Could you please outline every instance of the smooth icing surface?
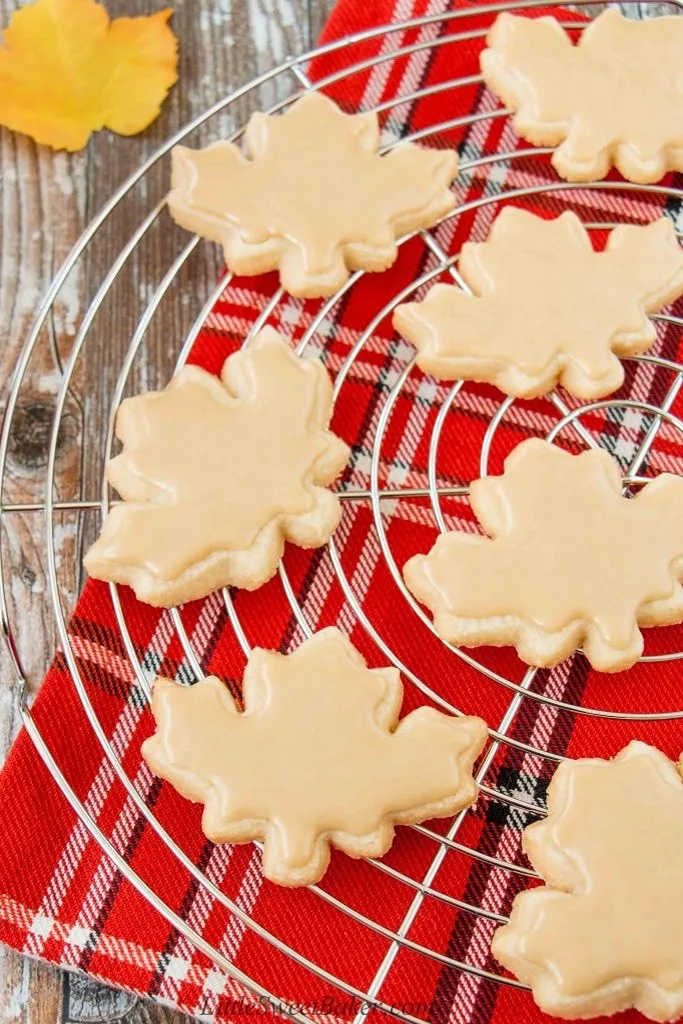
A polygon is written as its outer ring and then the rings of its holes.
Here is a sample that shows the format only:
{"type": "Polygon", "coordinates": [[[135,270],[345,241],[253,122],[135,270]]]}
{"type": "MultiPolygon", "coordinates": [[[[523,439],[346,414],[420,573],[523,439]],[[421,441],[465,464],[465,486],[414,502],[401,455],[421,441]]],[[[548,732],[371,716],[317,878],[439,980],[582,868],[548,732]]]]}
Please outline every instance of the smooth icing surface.
{"type": "Polygon", "coordinates": [[[230,357],[224,367],[222,380],[194,366],[180,371],[164,391],[137,396],[122,403],[117,420],[117,434],[124,444],[122,453],[108,463],[108,478],[126,501],[106,518],[101,536],[85,558],[90,574],[117,579],[121,566],[139,570],[157,581],[172,581],[218,552],[248,552],[268,529],[268,545],[277,561],[284,536],[310,546],[324,542],[338,520],[338,501],[319,487],[332,481],[348,458],[348,448],[326,429],[331,411],[331,386],[321,363],[297,357],[285,340],[267,328],[246,349],[230,357]]]}
{"type": "Polygon", "coordinates": [[[213,677],[188,688],[166,680],[157,681],[152,702],[158,733],[143,745],[143,754],[153,771],[172,782],[185,796],[205,804],[203,827],[208,837],[216,841],[242,841],[265,837],[264,874],[284,884],[305,884],[323,875],[329,856],[329,842],[355,856],[383,854],[392,842],[393,824],[448,814],[472,802],[477,794],[470,770],[487,737],[485,722],[475,718],[454,718],[424,707],[398,722],[402,693],[399,673],[392,668],[368,670],[362,657],[338,629],[327,629],[309,639],[288,657],[259,649],[252,651],[244,677],[244,714],[239,712],[227,688],[213,677]]]}
{"type": "Polygon", "coordinates": [[[547,220],[509,205],[496,217],[487,242],[464,244],[458,269],[473,295],[451,285],[434,285],[424,301],[398,305],[394,315],[394,326],[418,348],[417,363],[424,371],[449,381],[462,378],[495,383],[507,394],[528,397],[548,391],[559,381],[570,391],[583,398],[599,398],[622,385],[624,373],[615,353],[635,355],[648,349],[657,335],[645,313],[657,311],[683,292],[683,250],[677,242],[672,222],[665,217],[645,226],[624,225],[611,232],[605,252],[594,252],[589,235],[574,212],[566,212],[555,220],[547,220]]]}
{"type": "Polygon", "coordinates": [[[546,1012],[569,1016],[583,1016],[636,1007],[657,1020],[675,1019],[683,1010],[683,784],[675,766],[656,749],[634,741],[612,761],[593,759],[566,762],[557,770],[548,793],[549,818],[526,829],[523,844],[533,864],[548,884],[517,896],[509,924],[498,931],[493,942],[494,956],[533,988],[535,998],[546,1012]]]}
{"type": "Polygon", "coordinates": [[[552,158],[556,170],[568,180],[592,180],[604,177],[613,163],[626,178],[638,182],[656,182],[669,170],[683,170],[683,19],[677,16],[629,20],[613,7],[604,11],[583,31],[577,46],[553,17],[531,18],[502,13],[488,34],[488,48],[481,54],[481,69],[488,86],[515,112],[514,125],[521,136],[538,146],[559,146],[552,158]]]}
{"type": "Polygon", "coordinates": [[[477,480],[471,485],[470,496],[475,513],[492,539],[456,531],[441,535],[428,555],[413,557],[403,569],[408,587],[433,611],[437,631],[453,643],[515,643],[522,656],[533,663],[548,664],[568,654],[566,630],[570,630],[570,650],[583,642],[584,651],[595,666],[610,671],[634,662],[642,650],[642,637],[636,625],[683,620],[683,588],[677,583],[683,573],[683,478],[664,473],[629,500],[622,495],[619,465],[604,451],[590,451],[574,456],[537,438],[519,445],[506,460],[504,475],[477,480]],[[540,645],[535,654],[548,649],[550,656],[533,661],[535,639],[540,645]]]}
{"type": "Polygon", "coordinates": [[[375,113],[348,115],[322,94],[311,92],[295,102],[283,116],[269,116],[257,113],[250,119],[245,135],[245,154],[232,143],[218,142],[199,152],[177,146],[173,153],[173,187],[168,200],[172,215],[182,226],[223,244],[227,265],[237,273],[251,274],[279,268],[284,287],[294,294],[317,296],[332,293],[347,278],[350,269],[380,270],[390,265],[396,257],[395,239],[404,232],[431,225],[452,209],[456,199],[448,187],[457,173],[457,153],[400,143],[385,156],[379,156],[379,126],[375,113]]]}

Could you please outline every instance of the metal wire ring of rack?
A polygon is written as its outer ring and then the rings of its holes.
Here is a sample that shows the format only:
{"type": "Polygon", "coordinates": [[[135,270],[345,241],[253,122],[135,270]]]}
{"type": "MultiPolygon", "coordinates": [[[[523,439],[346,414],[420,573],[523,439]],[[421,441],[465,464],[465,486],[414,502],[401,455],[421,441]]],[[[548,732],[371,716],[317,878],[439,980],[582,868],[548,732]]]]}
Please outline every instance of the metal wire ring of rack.
{"type": "MultiPolygon", "coordinates": [[[[320,898],[387,940],[386,953],[366,990],[337,977],[253,919],[194,864],[161,825],[127,773],[93,708],[69,637],[56,566],[55,514],[71,510],[80,516],[99,509],[105,516],[111,499],[103,480],[101,500],[58,502],[53,495],[58,443],[75,366],[99,311],[116,280],[160,216],[163,203],[151,210],[111,265],[84,316],[62,374],[50,435],[44,501],[32,503],[3,502],[0,510],[4,529],[11,529],[11,516],[23,512],[44,513],[50,603],[67,663],[94,736],[139,813],[203,890],[257,935],[358,1003],[360,1020],[365,1006],[377,1008],[414,1024],[421,1019],[381,999],[381,987],[399,950],[407,948],[445,965],[497,983],[522,987],[515,980],[470,962],[462,962],[410,939],[408,933],[424,899],[439,899],[464,912],[500,923],[505,917],[435,889],[433,883],[446,853],[452,851],[524,877],[535,874],[524,866],[473,849],[457,839],[464,814],[458,815],[443,836],[422,825],[412,827],[436,846],[430,866],[419,882],[383,862],[371,862],[376,869],[390,875],[413,893],[403,922],[393,931],[318,886],[311,887],[320,898]]],[[[81,237],[47,293],[14,374],[0,441],[0,475],[5,489],[8,456],[21,390],[39,337],[71,272],[78,267],[94,238],[131,190],[180,142],[201,126],[266,85],[288,78],[299,90],[324,87],[380,64],[483,36],[486,30],[468,28],[469,8],[369,30],[284,62],[215,105],[169,140],[119,189],[81,237]],[[314,57],[379,37],[390,40],[409,29],[423,30],[425,36],[408,45],[385,46],[378,57],[353,64],[312,84],[304,70],[314,57]],[[457,31],[441,36],[437,30],[448,21],[457,31]]],[[[9,613],[6,570],[0,554],[0,616],[16,671],[23,723],[48,768],[84,826],[123,874],[166,919],[221,969],[261,998],[278,999],[254,977],[237,968],[162,900],[151,885],[135,873],[74,792],[37,727],[27,699],[26,678],[9,613]]],[[[442,498],[467,493],[467,487],[439,487],[437,471],[438,449],[449,411],[460,395],[461,383],[452,386],[438,413],[429,447],[428,488],[380,487],[380,465],[383,440],[397,400],[411,373],[411,361],[388,390],[377,424],[368,489],[342,491],[343,502],[370,502],[380,548],[394,579],[426,628],[433,631],[433,624],[405,588],[385,529],[382,502],[427,496],[440,531],[447,528],[442,498]]],[[[531,688],[537,670],[530,669],[517,681],[494,671],[472,655],[452,647],[453,654],[511,692],[510,701],[478,770],[478,780],[485,795],[521,812],[539,814],[539,805],[497,788],[486,779],[502,744],[553,763],[562,756],[506,734],[523,701],[534,700],[573,714],[632,721],[683,718],[683,709],[647,713],[575,705],[531,688]]],[[[557,391],[550,396],[559,417],[546,436],[553,441],[563,429],[571,428],[586,446],[597,442],[580,418],[590,411],[619,408],[641,414],[649,423],[631,461],[625,485],[643,483],[639,474],[663,422],[683,433],[683,422],[670,411],[683,385],[683,366],[649,354],[634,361],[671,373],[671,382],[660,406],[629,400],[599,402],[571,408],[557,391]]],[[[116,412],[124,394],[134,362],[156,313],[199,243],[196,238],[185,245],[145,305],[121,367],[111,406],[104,453],[111,453],[116,412]]],[[[373,625],[345,571],[334,537],[328,545],[329,557],[350,608],[389,661],[436,705],[456,715],[462,713],[407,667],[373,625]]],[[[419,287],[447,271],[465,289],[457,269],[457,257],[448,257],[433,233],[421,234],[437,265],[393,298],[365,327],[336,377],[335,399],[339,394],[356,359],[380,321],[419,287]]],[[[682,189],[611,182],[577,186],[559,181],[486,194],[459,207],[449,216],[455,219],[476,208],[545,191],[571,198],[574,188],[611,190],[683,200],[682,189]]],[[[122,638],[141,693],[149,700],[148,677],[135,652],[116,588],[110,588],[122,638]]],[[[407,137],[419,141],[437,132],[508,116],[506,111],[496,109],[428,126],[407,137]]],[[[402,94],[373,108],[383,113],[403,103],[481,81],[473,76],[402,94]]],[[[304,352],[330,312],[362,275],[356,272],[339,292],[326,301],[303,335],[297,351],[304,352]]],[[[177,366],[182,365],[226,282],[224,278],[203,303],[178,355],[177,366]]],[[[486,430],[480,458],[481,475],[486,475],[494,435],[515,401],[502,399],[486,430]]],[[[550,151],[524,149],[461,161],[461,172],[550,151]]],[[[279,566],[280,583],[303,634],[313,631],[284,566],[279,566]]],[[[172,618],[188,662],[198,679],[204,674],[179,612],[173,609],[172,618]]],[[[249,654],[250,643],[227,590],[223,595],[227,614],[244,653],[249,654]]],[[[478,6],[478,15],[543,6],[533,0],[478,6]]],[[[253,324],[250,336],[265,322],[284,297],[278,289],[253,324]]],[[[683,651],[672,651],[643,660],[683,659],[683,651]]],[[[683,328],[683,319],[662,315],[652,319],[683,328]]],[[[294,98],[291,94],[269,108],[271,113],[285,108],[294,98]]],[[[616,222],[586,223],[588,230],[616,227],[616,222]]],[[[304,1024],[311,1018],[296,1008],[289,1015],[304,1024]]],[[[683,13],[683,0],[671,0],[668,7],[683,13]]]]}

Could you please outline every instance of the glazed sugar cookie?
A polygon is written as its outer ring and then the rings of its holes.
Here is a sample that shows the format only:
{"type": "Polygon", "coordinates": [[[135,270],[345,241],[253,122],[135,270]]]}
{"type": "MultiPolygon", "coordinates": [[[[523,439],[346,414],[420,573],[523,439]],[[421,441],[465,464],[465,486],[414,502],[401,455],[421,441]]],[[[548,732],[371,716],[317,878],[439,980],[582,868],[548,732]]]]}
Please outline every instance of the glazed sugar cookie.
{"type": "Polygon", "coordinates": [[[471,645],[515,645],[520,657],[530,665],[553,666],[580,646],[593,666],[601,671],[617,671],[631,666],[642,653],[643,639],[638,626],[683,622],[683,478],[663,473],[630,500],[622,496],[619,465],[603,450],[591,450],[575,456],[537,438],[520,444],[506,459],[504,475],[474,480],[469,491],[473,510],[491,539],[457,531],[441,535],[428,555],[410,558],[403,570],[408,589],[433,612],[435,629],[449,643],[471,645]]]}
{"type": "Polygon", "coordinates": [[[456,152],[430,149],[407,143],[399,144],[385,156],[379,156],[379,127],[376,113],[346,115],[327,97],[312,91],[298,100],[280,117],[254,113],[245,131],[245,155],[236,145],[220,141],[199,152],[177,146],[173,151],[172,190],[167,201],[173,217],[180,225],[222,245],[226,263],[234,273],[250,275],[278,269],[283,287],[294,296],[329,296],[342,286],[352,269],[381,271],[393,264],[397,254],[396,239],[407,232],[431,226],[455,206],[455,197],[449,186],[458,172],[456,152]]]}
{"type": "Polygon", "coordinates": [[[458,268],[472,295],[452,285],[436,284],[422,301],[397,306],[393,325],[418,348],[417,362],[422,370],[446,380],[467,379],[494,383],[509,396],[530,397],[546,393],[559,382],[573,394],[584,399],[601,397],[617,389],[624,380],[623,368],[616,355],[635,355],[649,348],[657,335],[645,313],[658,311],[683,292],[683,249],[678,245],[672,222],[665,217],[645,226],[624,225],[611,232],[605,252],[594,252],[588,234],[575,214],[567,211],[555,220],[545,220],[516,207],[506,207],[495,220],[487,242],[463,245],[458,268]]]}
{"type": "Polygon", "coordinates": [[[214,842],[264,841],[263,874],[272,881],[289,886],[312,884],[322,877],[328,865],[331,845],[354,857],[380,857],[392,844],[395,825],[450,815],[474,802],[477,792],[471,769],[488,736],[484,722],[477,718],[454,718],[424,706],[398,721],[402,697],[400,674],[391,668],[369,670],[360,654],[340,631],[330,627],[311,637],[289,657],[259,649],[252,651],[244,676],[244,712],[240,714],[227,688],[213,676],[189,688],[163,679],[155,683],[152,707],[157,726],[156,735],[144,743],[142,753],[153,772],[171,782],[187,798],[204,804],[203,831],[214,842]]]}
{"type": "Polygon", "coordinates": [[[633,742],[612,761],[590,759],[564,762],[557,770],[548,791],[549,817],[524,831],[524,849],[547,885],[517,895],[509,923],[496,932],[492,945],[493,955],[522,981],[531,986],[535,1000],[544,1012],[563,1018],[590,1018],[634,1007],[654,1021],[673,1021],[683,1013],[683,874],[680,867],[683,844],[683,787],[678,770],[661,752],[640,742],[633,742]]]}
{"type": "Polygon", "coordinates": [[[502,13],[488,34],[488,48],[481,53],[481,71],[488,86],[514,113],[514,126],[519,135],[537,146],[558,146],[551,161],[559,174],[570,182],[602,179],[613,164],[630,181],[643,183],[659,181],[668,170],[683,170],[683,78],[680,73],[683,50],[683,19],[677,16],[628,20],[615,8],[608,8],[585,29],[577,46],[553,17],[529,18],[502,13]]]}
{"type": "Polygon", "coordinates": [[[246,348],[227,359],[220,379],[192,365],[181,369],[165,390],[130,398],[121,404],[115,429],[124,451],[107,464],[107,478],[125,501],[112,508],[103,525],[101,535],[85,556],[85,566],[92,577],[130,585],[140,600],[165,607],[202,597],[220,586],[259,587],[274,574],[286,539],[306,548],[325,544],[340,520],[339,500],[324,487],[334,480],[348,460],[349,448],[327,429],[332,412],[332,388],[322,363],[297,357],[283,338],[267,327],[246,348]]]}

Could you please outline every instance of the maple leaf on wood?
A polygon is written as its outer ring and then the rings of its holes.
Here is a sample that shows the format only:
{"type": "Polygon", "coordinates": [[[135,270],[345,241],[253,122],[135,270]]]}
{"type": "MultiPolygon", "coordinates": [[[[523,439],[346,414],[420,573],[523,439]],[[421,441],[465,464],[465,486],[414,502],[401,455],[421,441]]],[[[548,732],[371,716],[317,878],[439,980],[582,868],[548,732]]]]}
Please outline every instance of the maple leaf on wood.
{"type": "Polygon", "coordinates": [[[232,585],[254,590],[274,574],[286,539],[306,548],[324,545],[340,520],[339,499],[324,487],[334,480],[348,460],[349,448],[327,429],[332,411],[332,387],[325,369],[317,359],[300,359],[272,328],[265,328],[242,350],[227,358],[220,379],[191,365],[178,372],[165,390],[125,399],[117,415],[116,431],[124,450],[107,464],[107,478],[125,501],[113,507],[104,522],[100,537],[86,554],[85,566],[92,577],[132,585],[138,598],[151,604],[166,606],[201,597],[218,587],[232,585]]]}
{"type": "Polygon", "coordinates": [[[14,13],[5,31],[0,52],[0,124],[26,134],[42,144],[71,151],[81,150],[93,132],[106,127],[120,135],[133,135],[143,130],[158,116],[162,102],[177,79],[177,40],[167,23],[173,11],[169,8],[148,16],[124,17],[110,20],[105,8],[93,0],[36,0],[14,13]]]}
{"type": "Polygon", "coordinates": [[[515,111],[513,122],[517,133],[537,146],[558,146],[553,155],[552,163],[562,177],[573,182],[603,179],[613,163],[628,180],[643,183],[659,181],[668,170],[683,170],[683,78],[681,71],[683,48],[683,18],[676,16],[628,20],[616,8],[608,8],[585,28],[576,46],[554,17],[530,18],[502,13],[493,25],[480,59],[483,77],[490,89],[515,111]]]}
{"type": "Polygon", "coordinates": [[[385,155],[379,156],[379,126],[376,113],[346,114],[329,98],[313,91],[300,98],[283,115],[271,116],[256,112],[250,119],[244,137],[245,150],[222,140],[198,152],[179,146],[173,150],[172,188],[168,201],[173,218],[182,226],[222,245],[227,266],[235,273],[249,275],[278,269],[283,287],[293,295],[315,297],[333,294],[356,268],[379,272],[392,264],[397,256],[396,239],[405,233],[433,225],[455,206],[455,197],[449,186],[457,173],[457,153],[400,143],[385,155]]]}
{"type": "Polygon", "coordinates": [[[663,473],[630,499],[622,495],[622,480],[617,463],[605,450],[591,450],[575,456],[535,437],[517,446],[505,461],[504,475],[474,480],[469,491],[472,505],[489,538],[456,531],[441,534],[428,555],[416,555],[402,569],[408,589],[433,612],[436,631],[450,643],[472,645],[515,645],[521,658],[531,665],[553,666],[580,646],[593,666],[601,671],[616,671],[631,666],[643,651],[643,638],[638,626],[682,622],[683,610],[683,478],[663,473]]]}
{"type": "Polygon", "coordinates": [[[567,212],[549,221],[509,205],[496,218],[487,241],[463,245],[458,271],[473,294],[452,285],[436,284],[422,301],[397,306],[393,325],[418,348],[417,362],[422,370],[446,380],[467,379],[494,383],[507,394],[526,398],[544,394],[560,382],[567,390],[581,398],[599,398],[617,389],[624,381],[623,367],[616,355],[636,355],[648,349],[656,339],[655,327],[645,314],[655,312],[683,293],[683,253],[670,220],[665,217],[647,225],[623,225],[611,232],[604,252],[594,252],[588,233],[574,213],[567,212]]]}
{"type": "Polygon", "coordinates": [[[492,944],[492,954],[521,980],[531,986],[535,1000],[546,1013],[565,1018],[597,1017],[634,1007],[655,1021],[673,1021],[683,1013],[683,875],[680,864],[683,845],[683,786],[678,769],[660,751],[640,742],[632,742],[612,760],[586,759],[564,762],[557,770],[548,789],[548,818],[525,829],[523,848],[547,885],[521,893],[515,898],[509,924],[496,931],[492,944]]]}
{"type": "Polygon", "coordinates": [[[331,845],[354,857],[381,857],[392,844],[395,825],[450,815],[474,802],[477,791],[471,769],[485,742],[488,730],[481,718],[451,717],[425,706],[398,720],[403,694],[399,672],[392,668],[368,669],[361,655],[338,629],[328,628],[313,636],[288,656],[260,649],[252,650],[244,676],[244,713],[239,712],[227,688],[213,676],[189,688],[164,679],[155,682],[152,705],[158,732],[143,744],[142,753],[152,770],[190,799],[204,804],[202,824],[207,837],[219,843],[264,839],[263,872],[270,879],[283,885],[305,885],[319,880],[327,868],[331,845]]]}

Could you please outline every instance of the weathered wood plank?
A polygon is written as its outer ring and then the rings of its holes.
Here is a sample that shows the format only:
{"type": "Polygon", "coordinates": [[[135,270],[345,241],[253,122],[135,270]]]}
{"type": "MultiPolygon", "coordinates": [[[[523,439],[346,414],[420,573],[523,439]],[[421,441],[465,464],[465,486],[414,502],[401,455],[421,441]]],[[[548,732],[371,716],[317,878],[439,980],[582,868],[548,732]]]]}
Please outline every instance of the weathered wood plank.
{"type": "Polygon", "coordinates": [[[50,966],[23,958],[11,951],[0,951],[0,1018],[4,1024],[54,1024],[61,1018],[62,980],[60,972],[50,966]]]}

